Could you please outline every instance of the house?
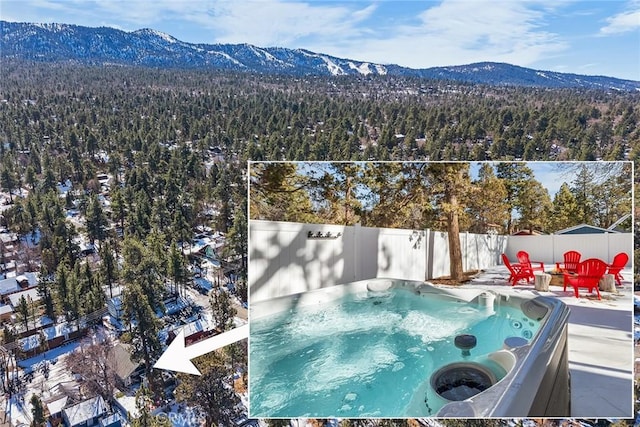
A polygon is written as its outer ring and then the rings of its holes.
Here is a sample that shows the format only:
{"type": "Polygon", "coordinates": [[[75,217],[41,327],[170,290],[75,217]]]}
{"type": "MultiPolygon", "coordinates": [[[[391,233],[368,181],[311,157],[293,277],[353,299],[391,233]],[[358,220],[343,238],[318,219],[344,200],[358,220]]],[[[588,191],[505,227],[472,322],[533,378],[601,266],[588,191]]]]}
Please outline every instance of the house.
{"type": "Polygon", "coordinates": [[[560,235],[585,234],[593,234],[616,233],[620,233],[617,231],[603,228],[583,223],[578,225],[560,230],[553,234],[560,235]]]}
{"type": "Polygon", "coordinates": [[[49,417],[52,425],[57,425],[61,422],[62,418],[62,412],[67,405],[70,400],[67,395],[61,395],[53,398],[49,400],[45,401],[47,409],[49,413],[49,417]]]}
{"type": "Polygon", "coordinates": [[[117,320],[121,320],[124,310],[122,296],[116,296],[109,299],[107,303],[107,308],[109,313],[113,318],[117,320]]]}
{"type": "Polygon", "coordinates": [[[213,323],[207,321],[203,319],[198,319],[184,325],[175,326],[168,331],[168,338],[171,342],[178,334],[182,329],[184,332],[184,338],[187,345],[218,333],[215,329],[213,323]]]}
{"type": "Polygon", "coordinates": [[[512,233],[511,235],[514,236],[536,236],[543,235],[544,233],[534,230],[519,230],[517,231],[512,233]]]}
{"type": "Polygon", "coordinates": [[[11,320],[11,316],[13,315],[13,309],[11,305],[4,305],[0,304],[0,322],[6,322],[11,320]]]}
{"type": "Polygon", "coordinates": [[[24,297],[27,302],[35,302],[40,300],[41,298],[36,287],[28,289],[13,293],[8,295],[7,297],[11,306],[15,309],[19,306],[21,298],[24,297]]]}
{"type": "Polygon", "coordinates": [[[129,346],[118,342],[111,350],[109,354],[109,363],[114,371],[120,386],[122,388],[130,386],[132,383],[132,378],[136,372],[141,368],[141,363],[132,361],[129,346]]]}
{"type": "Polygon", "coordinates": [[[99,422],[100,427],[122,427],[123,425],[123,421],[120,415],[116,412],[116,413],[110,415],[100,420],[100,424],[99,422]]]}
{"type": "Polygon", "coordinates": [[[62,412],[64,422],[67,427],[86,427],[97,426],[102,418],[107,414],[107,409],[104,400],[100,395],[84,401],[64,409],[62,412]]]}
{"type": "Polygon", "coordinates": [[[11,294],[17,293],[22,291],[36,288],[38,283],[37,273],[28,272],[17,276],[7,278],[0,280],[0,301],[8,302],[11,294]]]}

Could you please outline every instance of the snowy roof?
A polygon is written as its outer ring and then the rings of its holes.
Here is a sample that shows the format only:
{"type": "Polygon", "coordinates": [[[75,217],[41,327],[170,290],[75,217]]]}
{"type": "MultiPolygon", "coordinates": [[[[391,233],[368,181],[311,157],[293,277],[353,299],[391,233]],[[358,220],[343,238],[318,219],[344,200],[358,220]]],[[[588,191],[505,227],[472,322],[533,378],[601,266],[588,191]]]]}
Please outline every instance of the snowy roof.
{"type": "Polygon", "coordinates": [[[0,315],[9,313],[13,312],[13,308],[9,305],[0,305],[0,315]]]}
{"type": "Polygon", "coordinates": [[[114,369],[117,376],[122,379],[129,377],[140,365],[140,363],[132,362],[129,347],[124,345],[125,344],[117,343],[112,349],[110,353],[110,363],[114,369]]]}
{"type": "Polygon", "coordinates": [[[47,403],[47,407],[50,414],[53,415],[60,413],[64,408],[67,404],[68,398],[68,396],[64,396],[60,398],[51,402],[47,403]]]}
{"type": "Polygon", "coordinates": [[[20,287],[15,277],[9,277],[3,280],[0,280],[0,294],[5,295],[9,293],[14,292],[20,289],[20,287]]]}
{"type": "Polygon", "coordinates": [[[19,340],[21,345],[21,349],[26,352],[37,348],[40,346],[40,335],[36,334],[21,339],[19,340]]]}
{"type": "Polygon", "coordinates": [[[164,301],[165,310],[168,315],[174,314],[187,307],[191,305],[188,300],[181,296],[175,300],[168,301],[164,301]]]}
{"type": "Polygon", "coordinates": [[[73,186],[72,182],[68,179],[63,183],[58,183],[57,186],[58,192],[62,195],[64,195],[71,190],[73,186]]]}
{"type": "Polygon", "coordinates": [[[0,233],[0,239],[4,244],[8,244],[14,242],[18,240],[18,238],[17,234],[13,233],[0,233]]]}
{"type": "Polygon", "coordinates": [[[106,413],[106,408],[104,400],[100,395],[93,398],[79,403],[63,410],[63,414],[70,427],[87,423],[88,424],[92,424],[88,421],[91,421],[106,413]]]}
{"type": "Polygon", "coordinates": [[[37,301],[41,299],[36,288],[32,288],[19,292],[13,293],[8,296],[10,303],[13,307],[17,307],[20,303],[20,299],[24,296],[25,299],[28,303],[30,299],[32,301],[37,301]]]}
{"type": "Polygon", "coordinates": [[[185,331],[183,336],[188,337],[202,331],[210,330],[214,328],[214,325],[208,321],[204,319],[198,319],[192,322],[183,325],[179,325],[171,328],[176,334],[181,330],[185,331]]]}
{"type": "MultiPolygon", "coordinates": [[[[77,329],[74,323],[64,323],[42,329],[42,333],[48,341],[52,340],[57,337],[64,336],[68,334],[77,330],[77,329]]],[[[35,334],[28,337],[23,338],[20,340],[22,349],[26,351],[36,348],[40,345],[40,334],[35,334]]]]}

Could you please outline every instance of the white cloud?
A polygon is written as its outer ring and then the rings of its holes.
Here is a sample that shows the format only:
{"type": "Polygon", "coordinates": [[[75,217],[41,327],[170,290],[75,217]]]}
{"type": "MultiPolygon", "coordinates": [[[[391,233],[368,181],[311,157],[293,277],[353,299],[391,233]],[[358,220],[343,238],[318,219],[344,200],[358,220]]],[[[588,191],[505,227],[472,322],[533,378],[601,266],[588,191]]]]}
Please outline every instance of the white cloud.
{"type": "Polygon", "coordinates": [[[602,35],[606,35],[619,34],[640,29],[640,2],[633,2],[629,10],[617,14],[606,19],[607,25],[601,28],[599,34],[602,35]]]}
{"type": "Polygon", "coordinates": [[[209,21],[202,20],[204,25],[216,32],[216,41],[222,43],[234,43],[245,42],[262,46],[304,47],[301,42],[309,38],[318,39],[338,39],[354,37],[362,33],[356,24],[369,17],[375,10],[375,6],[369,6],[359,9],[353,8],[358,4],[354,3],[319,5],[311,3],[279,1],[228,1],[222,0],[213,2],[207,17],[209,21]]]}
{"type": "Polygon", "coordinates": [[[415,67],[426,67],[445,64],[458,64],[482,61],[506,62],[525,66],[558,53],[568,48],[568,44],[556,34],[544,30],[545,16],[551,10],[544,2],[506,1],[467,1],[445,0],[438,5],[428,8],[418,15],[418,22],[410,25],[405,25],[385,31],[389,36],[381,36],[374,40],[370,39],[362,40],[349,44],[343,45],[339,56],[347,56],[356,59],[362,59],[365,54],[370,61],[393,63],[415,67]]]}

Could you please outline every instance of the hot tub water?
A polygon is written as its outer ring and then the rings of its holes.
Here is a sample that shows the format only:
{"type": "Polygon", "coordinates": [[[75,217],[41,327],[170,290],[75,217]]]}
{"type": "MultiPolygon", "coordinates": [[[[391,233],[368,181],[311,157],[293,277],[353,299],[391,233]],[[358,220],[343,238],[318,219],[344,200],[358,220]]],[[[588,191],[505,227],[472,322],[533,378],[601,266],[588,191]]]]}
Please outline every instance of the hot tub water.
{"type": "MultiPolygon", "coordinates": [[[[449,401],[435,391],[431,381],[432,375],[442,367],[455,362],[478,363],[489,371],[497,382],[508,373],[498,357],[491,357],[504,347],[505,340],[517,337],[520,344],[528,343],[540,329],[540,321],[527,316],[520,309],[482,298],[472,302],[462,300],[421,295],[412,290],[392,288],[378,291],[365,291],[347,294],[342,299],[309,307],[300,307],[272,316],[251,321],[250,352],[250,412],[252,417],[413,417],[434,416],[441,407],[449,401]],[[455,337],[461,334],[475,335],[477,344],[467,355],[454,345],[455,337]]],[[[468,380],[458,391],[474,385],[468,380]]]]}

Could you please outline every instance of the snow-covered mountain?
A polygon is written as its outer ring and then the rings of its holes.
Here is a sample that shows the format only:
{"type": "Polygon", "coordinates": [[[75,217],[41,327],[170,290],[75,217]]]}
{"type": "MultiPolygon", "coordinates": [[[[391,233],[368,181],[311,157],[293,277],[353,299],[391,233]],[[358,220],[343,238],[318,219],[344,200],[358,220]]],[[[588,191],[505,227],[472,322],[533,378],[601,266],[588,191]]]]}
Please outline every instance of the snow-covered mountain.
{"type": "Polygon", "coordinates": [[[195,44],[183,42],[167,34],[150,29],[144,29],[128,32],[106,27],[93,28],[64,24],[35,24],[0,21],[1,30],[0,47],[0,58],[7,59],[11,58],[49,62],[60,61],[99,65],[110,64],[172,68],[197,68],[242,71],[267,74],[312,75],[336,76],[341,75],[396,75],[470,82],[494,85],[503,85],[549,87],[573,87],[621,90],[640,90],[640,82],[601,76],[588,76],[535,70],[501,63],[481,63],[457,66],[412,69],[395,65],[385,65],[335,57],[302,49],[264,48],[246,44],[195,44]]]}

